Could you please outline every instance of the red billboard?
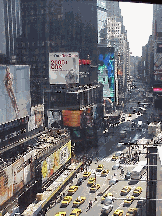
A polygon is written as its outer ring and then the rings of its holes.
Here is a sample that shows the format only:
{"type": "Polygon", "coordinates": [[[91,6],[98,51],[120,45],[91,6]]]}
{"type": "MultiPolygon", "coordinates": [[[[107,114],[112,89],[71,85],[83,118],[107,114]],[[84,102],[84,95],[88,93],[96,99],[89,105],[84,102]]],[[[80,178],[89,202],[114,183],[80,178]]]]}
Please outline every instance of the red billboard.
{"type": "Polygon", "coordinates": [[[74,111],[70,110],[62,110],[63,122],[64,126],[73,127],[80,127],[81,115],[83,111],[77,110],[74,111]]]}
{"type": "Polygon", "coordinates": [[[156,92],[162,92],[162,88],[153,88],[153,91],[156,92]]]}

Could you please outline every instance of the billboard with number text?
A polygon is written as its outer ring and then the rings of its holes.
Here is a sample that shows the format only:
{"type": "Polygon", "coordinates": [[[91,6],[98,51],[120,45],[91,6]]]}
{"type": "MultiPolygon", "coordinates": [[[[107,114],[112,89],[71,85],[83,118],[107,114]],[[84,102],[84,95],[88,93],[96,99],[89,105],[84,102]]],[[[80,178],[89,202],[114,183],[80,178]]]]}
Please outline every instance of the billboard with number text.
{"type": "Polygon", "coordinates": [[[79,56],[78,52],[69,52],[63,53],[57,52],[55,53],[49,53],[49,78],[50,84],[64,84],[75,83],[79,83],[79,56]]]}

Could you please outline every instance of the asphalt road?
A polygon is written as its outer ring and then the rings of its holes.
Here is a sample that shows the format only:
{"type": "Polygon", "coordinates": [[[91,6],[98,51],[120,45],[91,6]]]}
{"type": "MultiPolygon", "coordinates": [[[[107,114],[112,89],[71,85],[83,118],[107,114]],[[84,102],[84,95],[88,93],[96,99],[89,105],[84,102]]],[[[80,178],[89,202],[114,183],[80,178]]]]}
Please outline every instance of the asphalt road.
{"type": "MultiPolygon", "coordinates": [[[[120,169],[113,171],[112,168],[113,165],[119,161],[111,161],[112,156],[119,150],[122,150],[125,154],[128,150],[126,146],[122,147],[121,149],[117,149],[118,138],[117,136],[107,137],[106,142],[105,141],[105,137],[102,135],[99,141],[100,143],[98,150],[98,163],[96,161],[96,150],[94,149],[91,150],[91,153],[94,157],[92,164],[88,167],[88,171],[90,171],[93,178],[96,173],[96,182],[101,186],[99,190],[95,193],[90,193],[90,188],[91,187],[87,186],[88,179],[84,181],[84,182],[74,194],[71,203],[65,208],[60,208],[60,203],[56,204],[56,206],[48,211],[47,216],[51,216],[55,215],[58,211],[66,211],[68,216],[72,210],[72,204],[75,199],[79,196],[85,196],[86,200],[80,207],[82,211],[82,215],[92,215],[96,216],[101,214],[101,209],[103,205],[101,201],[102,196],[99,196],[100,192],[104,192],[108,188],[109,184],[109,179],[113,178],[115,172],[116,177],[120,181],[116,184],[109,188],[107,192],[111,192],[116,199],[113,204],[113,211],[118,208],[123,209],[125,215],[129,207],[136,207],[137,199],[128,207],[123,207],[124,197],[120,195],[120,191],[124,186],[128,185],[129,181],[124,180],[124,175],[120,176],[121,172],[120,169]],[[103,164],[105,169],[109,169],[110,171],[107,177],[101,177],[99,172],[95,172],[98,164],[103,164]],[[87,211],[88,205],[91,199],[93,201],[93,205],[91,209],[87,211]],[[97,197],[97,201],[95,201],[95,197],[97,197]],[[123,198],[123,200],[120,199],[123,198]]],[[[146,181],[141,181],[136,184],[132,186],[132,190],[130,191],[128,195],[132,195],[132,193],[135,187],[140,186],[143,188],[143,192],[139,197],[146,197],[146,181]]],[[[122,165],[124,169],[125,173],[132,170],[136,165],[131,164],[129,165],[122,165]]],[[[132,138],[132,139],[136,136],[142,139],[142,134],[136,133],[132,138]]],[[[114,133],[118,131],[123,125],[114,128],[114,133]]],[[[141,153],[140,160],[145,160],[144,156],[141,153]]],[[[79,173],[77,178],[82,177],[83,173],[79,173]]],[[[68,186],[63,192],[67,195],[68,186]]],[[[74,179],[74,186],[77,180],[78,179],[74,179]]],[[[142,180],[146,180],[146,176],[144,176],[142,180]]]]}
{"type": "MultiPolygon", "coordinates": [[[[145,123],[149,116],[152,111],[152,107],[147,108],[147,114],[141,115],[134,114],[130,117],[128,117],[132,106],[137,107],[138,101],[143,99],[144,95],[137,90],[141,85],[137,85],[137,89],[133,89],[131,94],[129,94],[129,101],[125,107],[128,111],[126,113],[126,121],[113,128],[110,133],[108,128],[108,133],[102,134],[101,131],[99,137],[98,156],[96,153],[96,149],[92,148],[89,154],[93,155],[93,160],[92,164],[88,167],[88,171],[90,171],[93,178],[96,173],[96,183],[101,185],[99,189],[96,193],[90,193],[90,188],[91,187],[87,186],[88,179],[86,179],[76,192],[72,196],[72,200],[69,205],[65,208],[60,208],[60,203],[58,203],[46,213],[47,216],[54,216],[57,212],[62,211],[66,211],[66,214],[69,216],[73,208],[72,207],[73,202],[78,196],[82,196],[86,197],[86,201],[79,207],[82,211],[82,216],[87,215],[96,216],[101,215],[101,209],[103,205],[101,201],[102,196],[100,194],[104,192],[108,188],[107,192],[111,192],[114,196],[115,200],[113,204],[113,210],[110,215],[117,209],[123,209],[125,216],[130,206],[131,207],[136,207],[137,201],[138,200],[134,200],[132,204],[128,207],[124,207],[123,204],[124,200],[128,195],[132,195],[134,189],[138,186],[140,186],[144,189],[139,197],[146,198],[146,174],[144,174],[141,180],[133,185],[131,185],[131,191],[125,196],[121,196],[120,192],[123,187],[129,185],[129,181],[124,179],[124,175],[121,175],[121,170],[112,170],[112,166],[119,162],[110,160],[116,151],[122,151],[126,154],[128,151],[128,147],[122,146],[119,150],[117,147],[117,143],[120,141],[119,132],[125,128],[127,128],[127,139],[133,142],[134,140],[144,138],[148,138],[147,129],[147,125],[143,126],[143,130],[139,131],[135,129],[134,131],[130,130],[130,126],[132,121],[137,123],[139,120],[145,123]],[[104,165],[104,168],[110,171],[107,177],[101,177],[100,172],[96,172],[96,167],[100,164],[104,165]],[[109,185],[109,179],[112,179],[115,172],[116,177],[119,181],[108,189],[109,185]],[[90,200],[94,201],[92,207],[89,211],[87,208],[89,204],[90,200]],[[96,156],[97,156],[98,162],[96,162],[96,156]],[[97,201],[94,199],[97,198],[97,201]]],[[[136,165],[130,164],[122,164],[125,173],[132,170],[136,165]]],[[[145,207],[138,210],[138,215],[145,216],[145,207]]],[[[73,185],[75,185],[78,178],[82,177],[83,173],[79,173],[76,180],[74,179],[73,185]]],[[[146,160],[145,155],[141,153],[140,160],[146,160]]],[[[69,184],[63,192],[66,194],[69,187],[69,184]]],[[[146,150],[141,149],[142,153],[146,153],[146,150]]]]}

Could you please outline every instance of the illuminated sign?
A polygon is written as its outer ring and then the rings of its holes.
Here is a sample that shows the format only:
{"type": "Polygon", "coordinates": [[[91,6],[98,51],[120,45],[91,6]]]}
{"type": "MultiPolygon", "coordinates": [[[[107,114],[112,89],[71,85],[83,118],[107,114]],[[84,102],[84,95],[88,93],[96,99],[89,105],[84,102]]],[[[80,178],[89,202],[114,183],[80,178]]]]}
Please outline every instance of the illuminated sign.
{"type": "Polygon", "coordinates": [[[79,65],[90,65],[91,64],[91,60],[89,60],[79,59],[79,65]]]}
{"type": "Polygon", "coordinates": [[[104,85],[103,90],[103,97],[106,98],[111,98],[112,102],[114,101],[115,91],[115,86],[114,81],[115,83],[114,72],[114,48],[112,47],[99,47],[98,50],[99,48],[98,58],[99,62],[98,67],[98,82],[102,83],[104,85]]]}
{"type": "Polygon", "coordinates": [[[156,92],[162,92],[162,88],[153,88],[153,91],[156,92]]]}
{"type": "Polygon", "coordinates": [[[80,127],[80,123],[82,111],[78,110],[74,111],[68,110],[62,110],[63,122],[64,126],[75,127],[80,127]]]}

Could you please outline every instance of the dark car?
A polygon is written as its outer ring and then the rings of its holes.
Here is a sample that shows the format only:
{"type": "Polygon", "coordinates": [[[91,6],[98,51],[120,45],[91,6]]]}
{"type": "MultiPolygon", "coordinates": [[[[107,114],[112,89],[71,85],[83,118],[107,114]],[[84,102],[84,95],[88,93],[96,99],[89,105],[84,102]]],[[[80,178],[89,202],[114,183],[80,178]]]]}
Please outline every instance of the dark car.
{"type": "Polygon", "coordinates": [[[79,178],[76,185],[78,186],[82,184],[83,180],[83,178],[79,178]]]}
{"type": "Polygon", "coordinates": [[[128,171],[125,176],[126,181],[127,180],[130,179],[131,175],[130,171],[129,173],[128,171]]]}

